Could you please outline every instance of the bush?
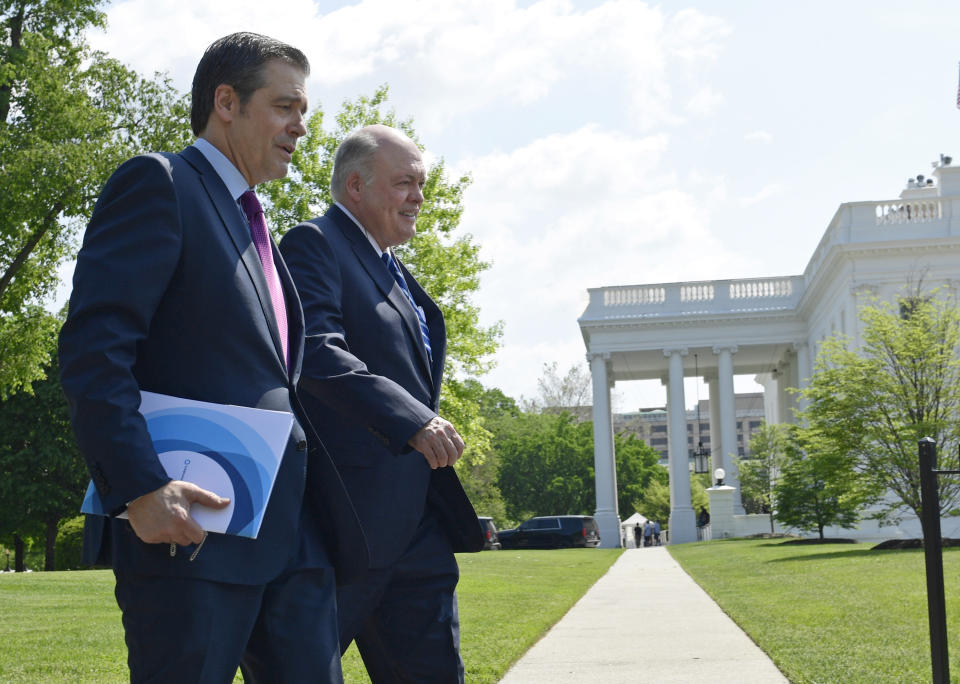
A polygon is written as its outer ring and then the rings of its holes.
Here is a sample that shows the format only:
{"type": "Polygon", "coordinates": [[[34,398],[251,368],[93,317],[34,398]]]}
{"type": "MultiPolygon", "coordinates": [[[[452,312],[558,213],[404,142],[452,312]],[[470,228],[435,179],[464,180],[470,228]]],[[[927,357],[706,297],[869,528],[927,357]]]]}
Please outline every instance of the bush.
{"type": "Polygon", "coordinates": [[[62,520],[58,526],[58,531],[55,543],[55,570],[66,570],[81,569],[85,567],[81,560],[81,551],[85,516],[81,515],[76,517],[62,520]]]}

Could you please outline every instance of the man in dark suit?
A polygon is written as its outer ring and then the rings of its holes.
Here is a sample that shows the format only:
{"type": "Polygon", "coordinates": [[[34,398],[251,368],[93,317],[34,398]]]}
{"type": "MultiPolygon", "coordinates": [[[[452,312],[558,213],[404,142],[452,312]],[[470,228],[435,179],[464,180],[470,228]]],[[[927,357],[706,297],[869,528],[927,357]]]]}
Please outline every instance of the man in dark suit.
{"type": "Polygon", "coordinates": [[[355,639],[374,684],[389,682],[462,682],[464,674],[459,652],[459,624],[455,591],[459,575],[454,551],[479,551],[484,544],[478,520],[452,467],[465,447],[455,427],[437,414],[446,343],[442,313],[390,249],[411,239],[422,203],[425,169],[417,145],[396,129],[376,124],[350,134],[337,149],[330,190],[336,202],[323,217],[301,224],[287,233],[279,245],[303,301],[307,337],[300,391],[304,405],[341,473],[368,536],[372,569],[357,583],[337,588],[341,649],[355,639]]]}
{"type": "Polygon", "coordinates": [[[295,393],[303,352],[303,314],[291,278],[268,233],[252,186],[285,175],[298,139],[305,133],[307,59],[299,50],[264,36],[244,32],[225,37],[207,48],[193,82],[191,124],[198,141],[178,154],[150,154],[128,160],[107,181],[91,217],[77,261],[68,318],[60,335],[61,381],[70,406],[76,436],[105,509],[114,515],[126,511],[130,520],[89,516],[85,537],[85,558],[113,565],[132,681],[231,682],[240,664],[247,682],[342,682],[336,622],[334,564],[346,579],[368,563],[362,532],[337,472],[318,439],[309,448],[302,418],[295,421],[257,539],[203,532],[190,515],[191,504],[222,508],[229,501],[189,483],[171,479],[163,469],[139,411],[141,389],[196,400],[304,414],[295,393]],[[308,477],[316,498],[303,495],[308,477]]]}

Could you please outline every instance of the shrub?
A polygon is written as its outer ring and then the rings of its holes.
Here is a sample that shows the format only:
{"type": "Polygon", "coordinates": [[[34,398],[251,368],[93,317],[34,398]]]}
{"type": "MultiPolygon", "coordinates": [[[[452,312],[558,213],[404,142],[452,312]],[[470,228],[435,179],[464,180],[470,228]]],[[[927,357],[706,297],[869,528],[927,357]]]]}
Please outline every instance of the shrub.
{"type": "Polygon", "coordinates": [[[81,551],[85,516],[82,515],[62,520],[59,525],[55,545],[55,570],[66,570],[81,569],[85,567],[81,561],[81,551]]]}

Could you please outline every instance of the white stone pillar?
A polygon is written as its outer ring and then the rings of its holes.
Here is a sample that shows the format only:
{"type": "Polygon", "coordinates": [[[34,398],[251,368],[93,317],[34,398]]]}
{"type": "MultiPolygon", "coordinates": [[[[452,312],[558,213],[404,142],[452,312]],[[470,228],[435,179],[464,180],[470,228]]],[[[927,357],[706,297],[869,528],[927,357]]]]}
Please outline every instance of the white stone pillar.
{"type": "Polygon", "coordinates": [[[724,467],[723,463],[722,444],[721,440],[722,428],[719,408],[720,404],[718,378],[714,376],[707,377],[708,386],[710,433],[710,441],[711,461],[710,476],[712,482],[714,471],[718,468],[724,467]]]}
{"type": "Polygon", "coordinates": [[[710,501],[710,516],[711,538],[715,540],[731,537],[738,536],[734,515],[734,500],[737,490],[724,484],[725,485],[716,485],[706,490],[710,501]]]}
{"type": "Polygon", "coordinates": [[[691,503],[689,460],[686,413],[683,380],[683,357],[688,353],[685,349],[665,349],[664,354],[669,360],[668,393],[667,402],[669,450],[669,478],[671,501],[671,510],[669,524],[669,543],[683,543],[697,541],[696,516],[691,503]]]}
{"type": "MultiPolygon", "coordinates": [[[[808,386],[812,371],[809,346],[806,340],[792,344],[796,353],[797,383],[796,387],[802,390],[808,386]]],[[[809,403],[799,395],[795,395],[795,404],[798,409],[804,409],[809,403]]]]}
{"type": "Polygon", "coordinates": [[[755,378],[756,382],[764,387],[764,418],[766,423],[771,424],[776,424],[778,420],[777,398],[778,394],[777,381],[777,372],[774,370],[770,372],[758,374],[755,378]]]}
{"type": "Polygon", "coordinates": [[[611,384],[609,364],[610,353],[590,353],[588,356],[593,384],[593,409],[596,509],[594,514],[601,537],[601,548],[619,548],[621,544],[621,534],[618,507],[614,444],[612,422],[610,391],[611,384]]]}
{"type": "Polygon", "coordinates": [[[793,373],[792,365],[790,362],[789,355],[785,355],[784,359],[778,364],[777,371],[777,407],[778,411],[777,422],[784,424],[793,424],[794,420],[792,408],[792,398],[788,390],[791,385],[791,377],[793,373]]]}
{"type": "Polygon", "coordinates": [[[734,488],[734,513],[739,514],[746,514],[741,501],[738,469],[734,457],[737,453],[736,426],[736,404],[733,378],[734,374],[732,355],[737,351],[737,346],[717,346],[712,349],[718,357],[718,380],[719,410],[721,429],[721,450],[723,461],[723,467],[726,473],[724,482],[734,488]]]}

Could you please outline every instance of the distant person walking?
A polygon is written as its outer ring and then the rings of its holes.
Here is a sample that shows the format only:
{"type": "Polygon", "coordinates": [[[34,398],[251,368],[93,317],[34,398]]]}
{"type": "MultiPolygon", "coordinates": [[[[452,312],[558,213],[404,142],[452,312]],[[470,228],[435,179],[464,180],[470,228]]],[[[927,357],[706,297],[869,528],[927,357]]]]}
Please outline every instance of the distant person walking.
{"type": "Polygon", "coordinates": [[[661,527],[659,521],[653,521],[653,530],[654,542],[657,546],[661,545],[661,527]]]}
{"type": "Polygon", "coordinates": [[[642,544],[642,540],[643,532],[642,528],[639,522],[635,524],[633,532],[634,536],[635,546],[636,548],[640,548],[642,544]]]}
{"type": "Polygon", "coordinates": [[[651,546],[651,541],[653,533],[653,527],[652,523],[648,520],[645,524],[643,530],[643,546],[647,547],[651,546]]]}

